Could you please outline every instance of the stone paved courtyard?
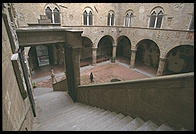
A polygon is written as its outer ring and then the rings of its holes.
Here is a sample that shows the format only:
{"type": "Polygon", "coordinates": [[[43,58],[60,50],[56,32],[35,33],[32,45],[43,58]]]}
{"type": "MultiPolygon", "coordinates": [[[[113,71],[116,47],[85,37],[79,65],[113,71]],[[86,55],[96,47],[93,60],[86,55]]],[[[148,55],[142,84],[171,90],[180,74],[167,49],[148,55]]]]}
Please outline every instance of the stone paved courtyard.
{"type": "MultiPolygon", "coordinates": [[[[138,71],[137,69],[130,69],[128,65],[127,64],[119,63],[120,62],[112,63],[108,61],[107,61],[98,64],[95,66],[89,66],[81,67],[80,70],[80,77],[81,85],[95,84],[100,83],[105,83],[109,82],[113,79],[118,79],[122,81],[128,80],[132,80],[144,78],[153,77],[153,74],[148,74],[150,75],[145,74],[145,72],[142,73],[142,71],[138,71]],[[91,72],[93,73],[94,77],[94,81],[92,84],[90,81],[89,76],[91,72]]],[[[37,87],[41,87],[52,88],[50,73],[50,71],[49,67],[46,66],[35,72],[32,76],[33,81],[36,81],[37,87]]],[[[63,66],[57,66],[53,68],[56,75],[57,81],[59,81],[65,78],[66,77],[64,74],[63,69],[64,71],[63,66]]],[[[146,72],[149,72],[148,69],[146,72]]]]}

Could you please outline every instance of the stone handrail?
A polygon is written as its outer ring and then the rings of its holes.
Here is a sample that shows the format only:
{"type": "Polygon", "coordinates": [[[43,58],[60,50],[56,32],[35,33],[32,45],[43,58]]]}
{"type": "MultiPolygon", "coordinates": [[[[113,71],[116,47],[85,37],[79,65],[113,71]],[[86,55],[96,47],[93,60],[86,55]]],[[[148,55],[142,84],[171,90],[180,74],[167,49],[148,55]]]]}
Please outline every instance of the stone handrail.
{"type": "Polygon", "coordinates": [[[54,91],[67,91],[67,79],[66,78],[62,80],[52,84],[53,90],[54,91]]]}
{"type": "Polygon", "coordinates": [[[88,85],[80,86],[78,88],[77,97],[77,101],[83,103],[90,105],[99,107],[104,109],[123,113],[123,114],[132,116],[134,118],[139,117],[146,121],[151,120],[160,125],[164,123],[174,127],[179,128],[183,127],[189,130],[194,130],[194,73],[185,73],[183,74],[178,74],[174,75],[162,76],[154,78],[149,78],[137,80],[133,80],[127,81],[92,85],[86,86],[88,85]]]}

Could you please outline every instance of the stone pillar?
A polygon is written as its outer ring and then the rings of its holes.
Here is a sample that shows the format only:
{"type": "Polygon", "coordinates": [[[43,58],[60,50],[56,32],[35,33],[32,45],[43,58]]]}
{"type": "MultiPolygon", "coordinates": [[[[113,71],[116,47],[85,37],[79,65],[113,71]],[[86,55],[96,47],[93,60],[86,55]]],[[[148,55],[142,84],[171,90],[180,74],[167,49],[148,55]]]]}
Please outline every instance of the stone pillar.
{"type": "Polygon", "coordinates": [[[135,49],[131,49],[131,53],[130,64],[130,68],[134,68],[135,66],[135,59],[137,50],[135,49]]]}
{"type": "Polygon", "coordinates": [[[115,63],[116,55],[116,47],[118,46],[114,45],[113,46],[113,50],[111,62],[114,63],[115,63]]]}
{"type": "Polygon", "coordinates": [[[67,83],[68,89],[68,94],[70,95],[74,102],[76,101],[77,97],[77,88],[79,84],[80,86],[80,48],[72,48],[71,45],[67,44],[64,47],[65,53],[64,51],[65,58],[65,62],[66,62],[65,66],[67,83]]]}
{"type": "Polygon", "coordinates": [[[96,61],[97,53],[96,55],[97,51],[97,48],[92,48],[92,65],[96,65],[96,61]]]}
{"type": "Polygon", "coordinates": [[[159,62],[159,66],[157,72],[156,76],[157,74],[157,76],[161,76],[163,73],[166,60],[166,58],[164,58],[160,57],[159,62]]]}
{"type": "Polygon", "coordinates": [[[76,82],[76,86],[80,85],[80,53],[81,49],[79,48],[75,48],[71,50],[73,50],[72,53],[73,58],[72,56],[73,61],[74,71],[74,77],[76,82]]]}
{"type": "Polygon", "coordinates": [[[57,52],[55,45],[53,45],[53,53],[54,65],[58,64],[57,63],[57,54],[56,50],[57,52]]]}

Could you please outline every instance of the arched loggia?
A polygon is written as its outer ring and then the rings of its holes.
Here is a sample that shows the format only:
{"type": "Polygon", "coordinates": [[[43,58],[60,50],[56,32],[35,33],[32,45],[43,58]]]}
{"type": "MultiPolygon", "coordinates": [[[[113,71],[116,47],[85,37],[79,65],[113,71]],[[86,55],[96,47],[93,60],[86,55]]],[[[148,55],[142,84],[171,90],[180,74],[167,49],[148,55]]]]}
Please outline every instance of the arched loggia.
{"type": "Polygon", "coordinates": [[[117,48],[116,57],[118,61],[128,64],[130,63],[131,49],[131,43],[129,39],[127,38],[129,37],[124,36],[120,36],[117,40],[117,48]]]}
{"type": "Polygon", "coordinates": [[[82,47],[80,55],[80,67],[84,66],[89,65],[92,63],[92,48],[93,44],[91,40],[87,37],[82,37],[82,47]]]}
{"type": "Polygon", "coordinates": [[[182,73],[193,72],[194,70],[194,47],[190,45],[181,45],[176,47],[175,47],[168,52],[166,56],[166,61],[164,69],[164,74],[177,74],[182,73]]]}
{"type": "Polygon", "coordinates": [[[158,67],[159,63],[160,51],[158,46],[154,41],[147,39],[143,39],[145,40],[141,40],[137,45],[136,60],[135,64],[136,68],[138,68],[142,70],[152,74],[156,74],[158,67]]]}
{"type": "Polygon", "coordinates": [[[98,45],[97,52],[97,56],[96,60],[97,58],[97,63],[100,62],[104,61],[109,60],[112,56],[113,43],[114,41],[112,37],[108,35],[107,35],[103,37],[102,37],[99,42],[98,45]]]}

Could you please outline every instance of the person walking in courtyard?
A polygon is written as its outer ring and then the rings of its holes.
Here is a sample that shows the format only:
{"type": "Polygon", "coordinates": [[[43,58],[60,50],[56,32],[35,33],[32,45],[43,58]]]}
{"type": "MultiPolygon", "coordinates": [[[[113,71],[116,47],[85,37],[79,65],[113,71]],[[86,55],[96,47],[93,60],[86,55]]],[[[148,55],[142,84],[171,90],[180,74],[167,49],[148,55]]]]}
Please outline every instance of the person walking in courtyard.
{"type": "Polygon", "coordinates": [[[93,81],[93,75],[91,71],[90,78],[92,84],[93,81]]]}

